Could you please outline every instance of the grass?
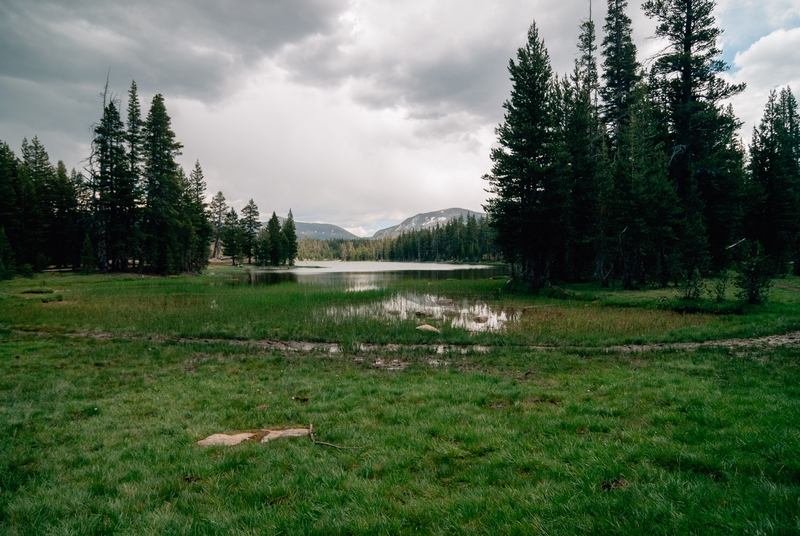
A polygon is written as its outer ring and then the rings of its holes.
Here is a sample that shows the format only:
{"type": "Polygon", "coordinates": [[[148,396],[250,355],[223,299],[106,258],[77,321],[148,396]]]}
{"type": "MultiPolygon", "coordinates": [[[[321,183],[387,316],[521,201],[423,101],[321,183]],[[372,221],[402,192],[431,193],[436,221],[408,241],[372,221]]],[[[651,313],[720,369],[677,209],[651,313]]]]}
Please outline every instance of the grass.
{"type": "Polygon", "coordinates": [[[167,278],[56,275],[36,276],[63,301],[43,303],[42,295],[25,293],[37,282],[15,279],[0,286],[0,534],[631,534],[799,534],[800,526],[800,347],[702,348],[695,351],[607,352],[594,346],[635,341],[687,341],[797,330],[797,280],[786,279],[765,306],[749,308],[731,300],[725,305],[740,311],[720,313],[711,302],[697,304],[698,313],[675,310],[686,305],[660,290],[624,293],[577,285],[549,297],[508,295],[501,281],[400,282],[385,290],[349,294],[335,288],[297,285],[252,288],[228,283],[229,271],[214,276],[167,278]],[[432,336],[416,332],[414,321],[392,322],[356,318],[334,322],[318,313],[331,306],[369,304],[398,292],[427,292],[521,311],[521,322],[505,333],[471,335],[451,328],[432,336]],[[306,437],[201,449],[195,443],[209,434],[314,424],[318,440],[361,449],[344,451],[312,444],[306,437]],[[282,353],[227,343],[225,339],[300,339],[343,342],[344,354],[282,353]],[[435,353],[427,347],[363,353],[353,341],[491,343],[488,353],[435,353]],[[126,339],[123,335],[220,338],[211,343],[126,339]],[[119,336],[105,340],[65,334],[98,331],[119,336]],[[514,344],[557,344],[551,351],[532,351],[514,344]],[[397,359],[403,370],[386,371],[380,364],[397,359]]]}
{"type": "Polygon", "coordinates": [[[453,344],[595,346],[636,343],[693,341],[732,337],[754,337],[800,329],[800,290],[800,279],[788,277],[783,287],[775,287],[771,301],[764,306],[746,306],[732,299],[720,304],[710,301],[687,303],[677,298],[674,291],[654,290],[626,292],[580,286],[554,296],[523,296],[507,293],[504,280],[455,281],[396,281],[386,289],[345,293],[333,286],[285,284],[256,287],[231,282],[235,270],[216,269],[216,274],[197,277],[143,278],[136,276],[81,276],[54,273],[41,278],[42,287],[54,290],[46,299],[29,293],[30,279],[0,283],[0,325],[28,330],[54,332],[110,332],[121,335],[245,339],[276,339],[339,342],[346,341],[419,344],[429,342],[453,344]],[[392,322],[372,317],[334,318],[323,313],[330,307],[355,307],[380,301],[399,292],[429,293],[450,298],[486,301],[491,306],[521,313],[520,321],[502,332],[473,334],[440,323],[441,336],[418,332],[414,321],[392,322]]]}

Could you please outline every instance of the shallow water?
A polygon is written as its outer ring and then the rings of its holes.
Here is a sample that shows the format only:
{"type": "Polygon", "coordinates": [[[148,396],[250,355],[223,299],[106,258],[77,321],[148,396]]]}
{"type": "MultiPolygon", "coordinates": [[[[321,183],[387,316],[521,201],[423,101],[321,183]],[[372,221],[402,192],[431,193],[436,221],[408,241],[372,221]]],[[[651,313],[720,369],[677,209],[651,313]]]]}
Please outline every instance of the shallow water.
{"type": "Polygon", "coordinates": [[[337,321],[356,318],[371,318],[389,321],[403,321],[412,319],[421,323],[432,323],[438,327],[445,325],[455,328],[461,328],[471,332],[492,332],[502,330],[507,323],[519,321],[522,315],[521,311],[508,308],[493,308],[481,301],[453,300],[446,297],[430,294],[405,293],[395,295],[383,301],[355,306],[337,306],[326,308],[324,315],[337,321]]]}
{"type": "Polygon", "coordinates": [[[252,269],[244,270],[234,278],[236,282],[254,285],[266,285],[289,282],[298,283],[333,284],[345,286],[349,291],[360,291],[381,288],[389,281],[408,279],[419,279],[432,280],[455,279],[464,280],[485,279],[508,274],[505,266],[468,265],[436,263],[374,262],[302,262],[289,269],[252,269]]]}

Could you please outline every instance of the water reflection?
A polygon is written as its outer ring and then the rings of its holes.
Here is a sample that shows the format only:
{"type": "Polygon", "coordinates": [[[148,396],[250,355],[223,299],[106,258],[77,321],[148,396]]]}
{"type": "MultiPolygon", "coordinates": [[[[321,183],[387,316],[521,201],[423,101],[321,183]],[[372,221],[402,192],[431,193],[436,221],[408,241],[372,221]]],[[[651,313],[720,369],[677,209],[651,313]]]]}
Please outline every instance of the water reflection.
{"type": "Polygon", "coordinates": [[[243,270],[232,279],[235,283],[255,285],[269,285],[281,283],[308,283],[344,286],[348,291],[359,291],[383,288],[389,281],[412,279],[437,280],[451,279],[468,280],[484,279],[506,275],[507,271],[506,266],[462,265],[423,263],[354,262],[338,262],[334,263],[302,263],[291,269],[263,269],[243,270]]]}
{"type": "Polygon", "coordinates": [[[423,323],[433,322],[439,325],[447,325],[453,328],[460,328],[472,332],[500,331],[507,323],[520,321],[522,312],[512,309],[496,309],[481,301],[471,303],[467,300],[453,300],[445,297],[429,294],[406,293],[395,295],[381,302],[347,307],[336,306],[326,309],[324,315],[337,321],[358,318],[373,318],[392,321],[402,321],[413,319],[423,323]]]}

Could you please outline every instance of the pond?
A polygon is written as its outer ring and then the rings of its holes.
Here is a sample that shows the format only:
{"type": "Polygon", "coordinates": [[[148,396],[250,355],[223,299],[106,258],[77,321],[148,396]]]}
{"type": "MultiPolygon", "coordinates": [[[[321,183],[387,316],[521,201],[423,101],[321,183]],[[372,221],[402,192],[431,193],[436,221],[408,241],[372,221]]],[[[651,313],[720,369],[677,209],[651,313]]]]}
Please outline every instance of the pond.
{"type": "Polygon", "coordinates": [[[519,322],[523,312],[514,308],[492,307],[481,301],[455,300],[439,295],[408,292],[395,295],[379,302],[349,306],[335,306],[327,308],[322,314],[336,321],[361,318],[372,318],[390,322],[412,320],[419,324],[430,323],[440,326],[447,325],[452,328],[460,328],[470,332],[487,332],[500,331],[509,323],[519,322]]]}
{"type": "Polygon", "coordinates": [[[369,262],[365,261],[347,262],[323,262],[299,262],[294,268],[264,269],[249,269],[234,277],[237,282],[255,285],[267,285],[286,282],[322,284],[334,284],[344,286],[351,291],[360,291],[380,288],[390,281],[408,279],[440,280],[449,279],[471,280],[484,279],[507,275],[507,268],[503,265],[470,265],[435,263],[389,262],[369,262]]]}

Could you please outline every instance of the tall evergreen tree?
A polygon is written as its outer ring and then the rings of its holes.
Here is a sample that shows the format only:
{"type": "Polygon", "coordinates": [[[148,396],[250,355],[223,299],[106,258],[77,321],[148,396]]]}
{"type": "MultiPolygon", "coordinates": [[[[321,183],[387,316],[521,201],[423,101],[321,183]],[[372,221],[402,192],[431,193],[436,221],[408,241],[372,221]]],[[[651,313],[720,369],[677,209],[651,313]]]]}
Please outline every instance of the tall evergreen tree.
{"type": "Polygon", "coordinates": [[[633,90],[640,79],[638,63],[636,59],[636,47],[632,39],[631,19],[626,15],[627,0],[608,0],[607,13],[604,26],[605,36],[602,43],[603,67],[603,84],[599,92],[603,101],[602,112],[603,121],[606,126],[612,150],[616,147],[616,140],[625,135],[620,132],[630,122],[629,111],[633,90]]]}
{"type": "Polygon", "coordinates": [[[713,268],[719,268],[725,264],[726,248],[731,238],[730,221],[717,224],[735,214],[741,199],[741,155],[737,155],[734,133],[741,123],[723,108],[722,102],[743,90],[745,85],[731,85],[719,77],[728,67],[720,58],[716,42],[721,33],[712,14],[715,4],[714,0],[647,0],[642,6],[646,15],[657,20],[656,36],[667,40],[667,49],[654,62],[653,73],[657,80],[653,87],[662,91],[668,130],[667,156],[670,162],[670,174],[683,205],[684,219],[681,250],[684,254],[683,269],[689,273],[702,266],[710,251],[713,268]]]}
{"type": "Polygon", "coordinates": [[[95,127],[90,168],[92,185],[95,193],[93,211],[97,234],[97,252],[104,267],[119,271],[126,264],[130,248],[132,224],[125,216],[134,209],[135,199],[130,187],[128,161],[125,149],[125,130],[115,101],[111,99],[105,106],[101,120],[95,127]]]}
{"type": "Polygon", "coordinates": [[[185,183],[183,190],[182,217],[186,229],[183,241],[184,253],[183,270],[194,272],[200,272],[207,266],[208,262],[210,245],[214,230],[208,216],[205,200],[206,194],[206,185],[200,164],[198,160],[185,183]]]}
{"type": "Polygon", "coordinates": [[[244,231],[238,214],[232,206],[226,214],[222,232],[222,254],[231,257],[232,265],[242,262],[244,237],[244,231]]]}
{"type": "MultiPolygon", "coordinates": [[[[26,222],[25,206],[24,199],[32,197],[32,186],[21,168],[21,163],[7,143],[0,140],[0,225],[5,231],[7,238],[10,254],[16,259],[22,259],[24,229],[26,222]]],[[[6,270],[12,270],[6,263],[6,270]]]]}
{"type": "Polygon", "coordinates": [[[295,260],[297,256],[298,250],[296,227],[291,209],[290,209],[282,229],[282,233],[285,239],[285,256],[288,263],[291,267],[295,264],[295,260]]]}
{"type": "Polygon", "coordinates": [[[598,215],[598,194],[595,182],[596,170],[601,141],[595,98],[598,80],[595,57],[594,24],[590,21],[581,24],[582,31],[578,43],[579,57],[575,63],[575,68],[571,77],[563,79],[560,89],[561,103],[559,130],[563,138],[559,167],[562,171],[569,196],[569,213],[567,222],[568,246],[565,251],[567,256],[563,261],[563,273],[573,279],[583,277],[591,273],[596,247],[595,241],[598,215]]]}
{"type": "Polygon", "coordinates": [[[225,218],[228,208],[225,197],[220,190],[212,199],[209,208],[209,215],[214,231],[213,237],[214,241],[212,256],[218,259],[221,253],[221,238],[224,226],[225,218]]]}
{"type": "Polygon", "coordinates": [[[124,186],[125,190],[125,204],[126,210],[121,217],[128,229],[129,234],[127,244],[131,258],[141,257],[144,238],[141,226],[142,215],[140,210],[144,195],[143,172],[144,150],[144,123],[141,116],[141,109],[136,82],[132,81],[128,94],[127,117],[125,136],[128,175],[124,186]]]}
{"type": "Polygon", "coordinates": [[[484,177],[489,183],[489,192],[493,195],[484,207],[488,212],[492,226],[497,230],[498,243],[507,261],[511,264],[513,277],[526,282],[534,288],[542,287],[549,276],[549,267],[557,261],[565,243],[564,219],[567,197],[557,159],[560,141],[555,129],[555,116],[557,105],[549,55],[534,23],[530,26],[526,45],[518,50],[516,62],[511,60],[508,66],[512,82],[511,98],[504,103],[505,120],[496,130],[499,146],[491,151],[492,173],[484,177]]]}
{"type": "Polygon", "coordinates": [[[252,198],[251,198],[246,206],[242,210],[242,222],[244,233],[243,253],[248,259],[248,263],[252,263],[252,259],[254,252],[254,246],[258,231],[261,226],[259,219],[260,215],[257,206],[252,198]]]}
{"type": "Polygon", "coordinates": [[[35,135],[29,144],[24,138],[21,149],[22,157],[22,170],[28,181],[26,192],[21,199],[24,204],[23,212],[24,224],[23,247],[22,256],[26,264],[30,264],[33,269],[40,270],[46,267],[50,262],[46,251],[50,235],[54,225],[48,207],[51,201],[51,185],[55,174],[55,170],[44,147],[35,135]]]}
{"type": "Polygon", "coordinates": [[[270,254],[270,260],[272,265],[279,265],[285,258],[285,238],[281,231],[280,221],[274,211],[267,224],[267,229],[269,234],[270,254]]]}
{"type": "Polygon", "coordinates": [[[789,89],[784,89],[779,96],[775,90],[771,92],[760,124],[754,128],[750,150],[750,169],[751,181],[749,187],[748,236],[762,245],[766,254],[784,268],[793,257],[800,228],[800,125],[796,100],[789,89]]]}
{"type": "Polygon", "coordinates": [[[157,93],[153,98],[144,127],[144,180],[146,191],[144,214],[144,228],[145,238],[144,259],[152,271],[163,274],[180,272],[183,249],[180,244],[176,225],[179,218],[178,208],[181,200],[181,190],[178,178],[178,167],[175,160],[183,146],[175,140],[175,134],[171,128],[171,121],[166,109],[163,96],[157,93]]]}

